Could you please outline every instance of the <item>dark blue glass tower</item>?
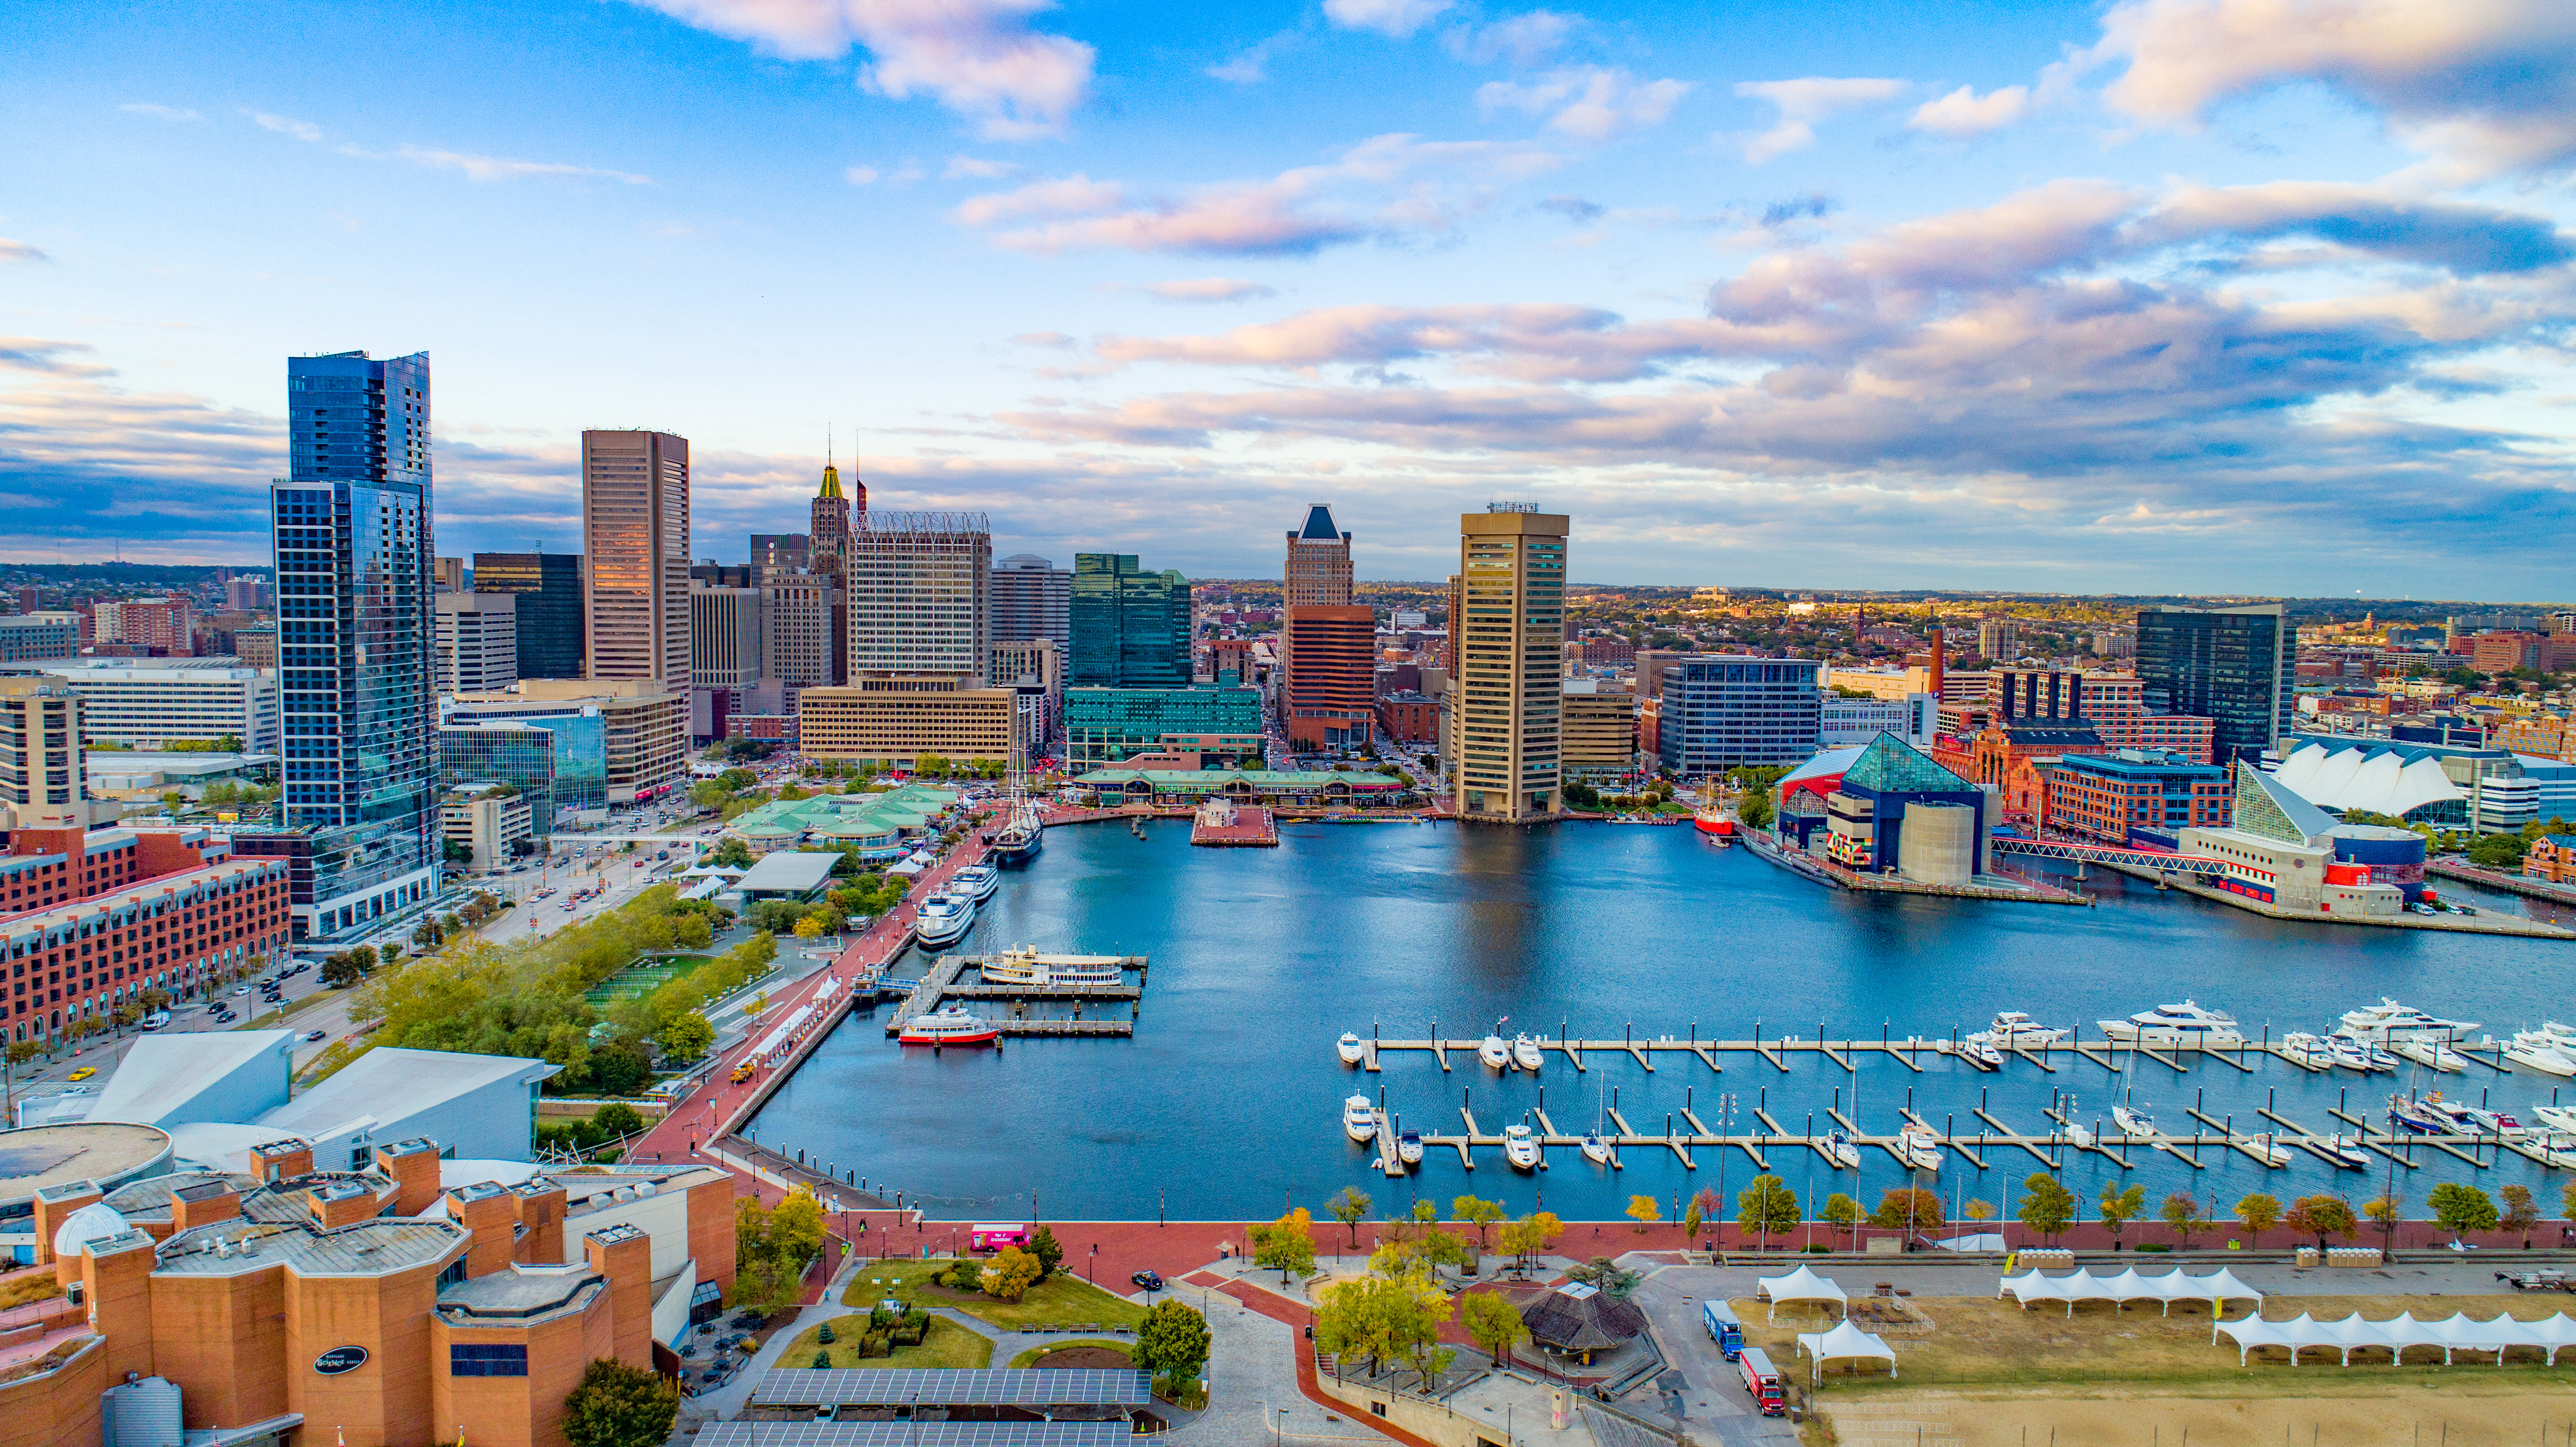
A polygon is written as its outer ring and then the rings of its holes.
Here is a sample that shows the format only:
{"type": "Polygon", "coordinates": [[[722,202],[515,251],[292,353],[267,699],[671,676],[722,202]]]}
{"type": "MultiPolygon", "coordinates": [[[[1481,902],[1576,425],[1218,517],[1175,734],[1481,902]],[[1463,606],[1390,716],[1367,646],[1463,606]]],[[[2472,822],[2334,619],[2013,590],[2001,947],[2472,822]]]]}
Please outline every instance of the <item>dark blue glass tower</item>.
{"type": "Polygon", "coordinates": [[[348,352],[289,359],[290,476],[272,485],[279,662],[284,722],[283,800],[278,830],[238,838],[240,852],[292,858],[295,938],[322,940],[365,932],[373,923],[436,899],[440,889],[433,616],[428,354],[383,360],[348,352]]]}

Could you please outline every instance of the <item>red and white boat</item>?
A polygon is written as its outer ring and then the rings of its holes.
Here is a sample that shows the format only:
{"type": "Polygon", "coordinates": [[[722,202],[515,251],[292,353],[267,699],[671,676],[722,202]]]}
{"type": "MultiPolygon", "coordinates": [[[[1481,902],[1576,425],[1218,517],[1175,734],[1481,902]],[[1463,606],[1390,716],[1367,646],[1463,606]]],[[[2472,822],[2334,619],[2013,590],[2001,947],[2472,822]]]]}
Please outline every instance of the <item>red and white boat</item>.
{"type": "Polygon", "coordinates": [[[955,1006],[947,1006],[935,1012],[912,1017],[897,1034],[900,1045],[925,1045],[937,1047],[988,1044],[996,1042],[1001,1034],[998,1026],[979,1016],[955,1006]]]}
{"type": "Polygon", "coordinates": [[[1694,811],[1694,825],[1699,832],[1724,838],[1731,838],[1736,831],[1737,824],[1734,818],[1714,806],[1707,806],[1694,811]]]}

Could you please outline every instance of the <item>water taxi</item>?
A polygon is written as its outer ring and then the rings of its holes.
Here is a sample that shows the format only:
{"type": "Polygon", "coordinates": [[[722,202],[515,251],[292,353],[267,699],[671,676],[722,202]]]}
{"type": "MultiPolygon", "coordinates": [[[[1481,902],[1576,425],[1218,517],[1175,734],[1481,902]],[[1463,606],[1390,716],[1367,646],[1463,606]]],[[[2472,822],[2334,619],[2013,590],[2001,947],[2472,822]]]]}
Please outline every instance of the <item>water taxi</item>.
{"type": "Polygon", "coordinates": [[[915,1016],[908,1020],[898,1035],[898,1043],[903,1045],[958,1046],[996,1043],[1001,1032],[995,1024],[958,1006],[948,1005],[935,1012],[915,1016]]]}
{"type": "Polygon", "coordinates": [[[1116,956],[1041,953],[1032,945],[1024,945],[987,958],[979,967],[983,983],[1048,987],[1101,987],[1122,985],[1125,980],[1122,959],[1116,956]]]}

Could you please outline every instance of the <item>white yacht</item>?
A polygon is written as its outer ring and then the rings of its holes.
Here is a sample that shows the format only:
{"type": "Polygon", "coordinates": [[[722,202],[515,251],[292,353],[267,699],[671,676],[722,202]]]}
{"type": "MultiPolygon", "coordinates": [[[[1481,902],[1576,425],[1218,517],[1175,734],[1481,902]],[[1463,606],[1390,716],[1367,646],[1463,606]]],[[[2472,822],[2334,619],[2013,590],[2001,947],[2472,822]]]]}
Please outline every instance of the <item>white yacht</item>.
{"type": "Polygon", "coordinates": [[[2233,1016],[2200,1007],[2189,998],[2182,1002],[2140,1012],[2122,1020],[2103,1020],[2098,1023],[2112,1043],[2157,1047],[2231,1048],[2244,1042],[2233,1016]]]}
{"type": "Polygon", "coordinates": [[[2576,1060],[2567,1052],[2576,1051],[2576,1043],[2545,1032],[2517,1031],[2503,1052],[2507,1059],[2550,1075],[2565,1077],[2576,1076],[2576,1060]]]}
{"type": "Polygon", "coordinates": [[[2369,1156],[2355,1137],[2341,1134],[2334,1134],[2325,1139],[2326,1149],[2340,1167],[2354,1169],[2366,1169],[2370,1164],[2369,1156]]]}
{"type": "Polygon", "coordinates": [[[2340,1018],[2341,1029],[2365,1040],[2393,1042],[2407,1038],[2456,1039],[2475,1027],[2476,1023],[2441,1019],[2384,996],[2378,1004],[2349,1011],[2340,1018]]]}
{"type": "Polygon", "coordinates": [[[1424,1155],[1424,1144],[1419,1131],[1409,1128],[1399,1133],[1397,1141],[1398,1156],[1401,1163],[1408,1165],[1420,1164],[1424,1155]]]}
{"type": "Polygon", "coordinates": [[[897,1034],[899,1045],[928,1045],[935,1048],[953,1045],[998,1044],[999,1027],[953,1003],[934,1012],[912,1016],[897,1034]]]}
{"type": "Polygon", "coordinates": [[[955,943],[967,933],[976,918],[976,903],[969,894],[943,892],[928,897],[920,906],[915,923],[918,943],[926,949],[938,949],[955,943]]]}
{"type": "Polygon", "coordinates": [[[1377,1132],[1377,1117],[1373,1103],[1368,1096],[1355,1094],[1345,1100],[1344,1123],[1346,1134],[1356,1142],[1374,1142],[1377,1132]]]}
{"type": "Polygon", "coordinates": [[[1959,1053],[1982,1065],[1992,1068],[2000,1068],[2003,1062],[2002,1052],[1982,1033],[1968,1035],[1957,1047],[1959,1053]]]}
{"type": "Polygon", "coordinates": [[[2535,1105],[2532,1112],[2537,1120],[2557,1131],[2576,1133],[2576,1107],[2553,1105],[2535,1105]]]}
{"type": "Polygon", "coordinates": [[[1523,1033],[1516,1036],[1512,1044],[1513,1061],[1520,1070],[1536,1073],[1542,1068],[1543,1056],[1540,1046],[1527,1034],[1523,1033]]]}
{"type": "Polygon", "coordinates": [[[1861,1163],[1860,1151],[1841,1130],[1836,1130],[1815,1141],[1816,1147],[1834,1169],[1857,1169],[1861,1163]]]}
{"type": "Polygon", "coordinates": [[[1511,1046],[1497,1033],[1489,1033],[1478,1046],[1479,1060],[1488,1067],[1499,1070],[1509,1069],[1511,1062],[1511,1046]]]}
{"type": "Polygon", "coordinates": [[[1939,1143],[1937,1135],[1926,1126],[1910,1122],[1900,1129],[1898,1136],[1899,1151],[1911,1167],[1924,1170],[1939,1170],[1945,1159],[1945,1152],[1939,1143]]]}
{"type": "Polygon", "coordinates": [[[2465,1070],[2468,1060],[2439,1038],[2425,1035],[2399,1038],[2389,1041],[2389,1049],[2398,1057],[2444,1073],[2457,1073],[2465,1070]]]}
{"type": "MultiPolygon", "coordinates": [[[[2314,1034],[2297,1032],[2285,1036],[2281,1043],[2281,1054],[2295,1063],[2319,1069],[2331,1068],[2339,1062],[2333,1049],[2322,1039],[2314,1034]]],[[[2366,1069],[2366,1063],[2357,1062],[2353,1068],[2366,1069]]]]}
{"type": "Polygon", "coordinates": [[[961,869],[951,876],[949,888],[967,893],[980,904],[991,897],[999,887],[999,871],[989,864],[974,864],[961,869]]]}
{"type": "Polygon", "coordinates": [[[2113,1106],[2111,1114],[2114,1123],[2124,1136],[2137,1140],[2151,1139],[2155,1134],[2155,1125],[2152,1116],[2126,1105],[2113,1106]]]}
{"type": "Polygon", "coordinates": [[[1353,1032],[1345,1032],[1336,1043],[1336,1053],[1344,1065],[1357,1065],[1363,1062],[1364,1054],[1364,1042],[1353,1032]]]}
{"type": "Polygon", "coordinates": [[[1595,1133],[1586,1135],[1582,1138],[1581,1149],[1585,1158],[1597,1164],[1611,1164],[1613,1154],[1611,1144],[1602,1136],[1595,1133]]]}
{"type": "Polygon", "coordinates": [[[2003,1010],[1985,1030],[1970,1036],[1971,1041],[1982,1038],[2000,1049],[2051,1046],[2067,1040],[2070,1032],[2040,1025],[2024,1012],[2003,1010]]]}
{"type": "Polygon", "coordinates": [[[1540,1147],[1530,1127],[1522,1123],[1516,1123],[1507,1127],[1504,1133],[1504,1148],[1507,1160],[1514,1168],[1525,1171],[1535,1169],[1540,1159],[1540,1147]]]}
{"type": "Polygon", "coordinates": [[[2251,1145],[2264,1163],[2273,1168],[2284,1168],[2291,1164],[2292,1152],[2286,1147],[2279,1145],[2268,1132],[2246,1138],[2246,1144],[2251,1145]]]}
{"type": "Polygon", "coordinates": [[[1123,961],[1117,956],[1041,953],[1031,944],[1005,950],[984,960],[979,967],[983,983],[1040,986],[1079,987],[1118,986],[1125,982],[1123,961]]]}
{"type": "Polygon", "coordinates": [[[2367,1073],[2394,1071],[2400,1063],[2397,1058],[2375,1044],[2340,1031],[2324,1039],[2335,1065],[2367,1073]]]}

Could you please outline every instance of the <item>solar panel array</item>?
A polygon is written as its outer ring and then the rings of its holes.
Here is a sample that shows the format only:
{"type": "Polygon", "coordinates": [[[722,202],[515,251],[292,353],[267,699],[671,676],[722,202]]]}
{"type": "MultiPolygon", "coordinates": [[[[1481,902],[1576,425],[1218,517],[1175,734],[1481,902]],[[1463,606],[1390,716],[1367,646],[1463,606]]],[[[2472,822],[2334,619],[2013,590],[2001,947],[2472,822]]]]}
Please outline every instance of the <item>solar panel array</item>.
{"type": "Polygon", "coordinates": [[[1065,1405],[1144,1407],[1150,1403],[1150,1374],[1139,1370],[1075,1369],[987,1369],[773,1369],[763,1373],[749,1398],[753,1406],[877,1405],[1006,1405],[1030,1407],[1065,1405]]]}
{"type": "Polygon", "coordinates": [[[1130,1447],[1135,1435],[1127,1422],[986,1422],[896,1421],[849,1423],[827,1422],[765,1423],[730,1421],[708,1424],[694,1439],[695,1447],[1130,1447]]]}

